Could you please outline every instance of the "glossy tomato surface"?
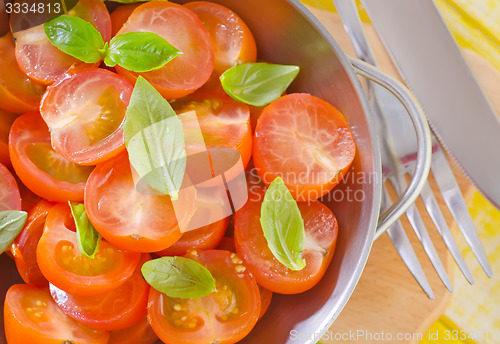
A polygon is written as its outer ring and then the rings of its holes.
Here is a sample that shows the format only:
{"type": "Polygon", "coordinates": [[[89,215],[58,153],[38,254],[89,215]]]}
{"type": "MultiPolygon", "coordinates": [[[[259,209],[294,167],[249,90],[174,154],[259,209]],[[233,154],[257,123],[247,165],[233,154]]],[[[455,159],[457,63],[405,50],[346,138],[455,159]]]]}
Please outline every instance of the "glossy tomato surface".
{"type": "Polygon", "coordinates": [[[69,200],[79,202],[83,201],[84,189],[87,180],[93,167],[77,165],[67,160],[53,149],[51,145],[49,131],[44,121],[38,113],[30,113],[18,117],[12,126],[9,138],[9,150],[12,163],[16,173],[24,184],[32,191],[41,197],[51,201],[65,202],[69,200]]]}
{"type": "Polygon", "coordinates": [[[260,223],[262,201],[264,197],[264,190],[254,192],[245,206],[234,215],[235,229],[235,241],[237,253],[241,256],[248,268],[263,287],[277,293],[288,294],[300,293],[310,289],[320,281],[331,261],[335,250],[338,230],[337,221],[331,210],[317,200],[298,204],[304,223],[306,237],[303,256],[306,262],[306,267],[299,271],[291,270],[277,260],[269,248],[260,223]]]}
{"type": "Polygon", "coordinates": [[[140,75],[146,78],[165,98],[170,99],[178,98],[193,92],[204,84],[211,75],[214,64],[214,54],[211,39],[209,34],[195,13],[180,5],[170,2],[151,1],[140,6],[134,10],[118,34],[137,31],[146,31],[155,33],[164,38],[183,53],[161,68],[153,71],[137,74],[117,66],[117,71],[133,81],[140,75]]]}
{"type": "Polygon", "coordinates": [[[151,327],[145,315],[141,320],[129,327],[125,329],[110,332],[110,338],[107,344],[152,344],[156,342],[158,338],[151,327]]]}
{"type": "Polygon", "coordinates": [[[21,210],[21,200],[19,190],[15,180],[13,176],[10,172],[4,165],[0,164],[0,211],[13,210],[21,210]]]}
{"type": "Polygon", "coordinates": [[[58,204],[50,210],[47,217],[44,231],[37,247],[37,261],[41,271],[50,283],[69,293],[79,295],[96,295],[111,291],[121,285],[133,274],[141,256],[141,254],[121,251],[102,239],[98,250],[94,258],[88,258],[81,253],[77,242],[75,224],[69,206],[65,204],[58,204]]]}
{"type": "Polygon", "coordinates": [[[125,119],[125,114],[133,89],[132,85],[123,77],[108,70],[95,68],[81,71],[66,77],[47,89],[40,106],[40,113],[49,127],[52,145],[54,149],[68,160],[81,165],[93,165],[106,160],[116,155],[125,149],[123,126],[125,119]]]}
{"type": "Polygon", "coordinates": [[[76,322],[67,316],[63,312],[52,299],[47,288],[40,288],[28,285],[18,285],[11,286],[7,292],[4,307],[4,322],[6,339],[9,344],[62,344],[66,343],[81,344],[107,344],[109,337],[109,332],[94,330],[76,322]]]}
{"type": "Polygon", "coordinates": [[[7,167],[7,168],[11,168],[12,166],[10,159],[8,147],[8,139],[11,126],[14,121],[17,117],[17,114],[10,113],[0,109],[0,163],[7,167]]]}
{"type": "Polygon", "coordinates": [[[206,267],[211,273],[215,280],[218,291],[197,299],[181,299],[171,298],[159,292],[152,288],[149,296],[148,315],[153,329],[160,339],[166,343],[186,344],[191,343],[208,344],[215,343],[228,344],[237,342],[246,336],[255,325],[259,317],[261,305],[259,290],[255,279],[244,266],[240,258],[234,253],[216,250],[194,251],[188,252],[187,257],[193,259],[206,267]]]}

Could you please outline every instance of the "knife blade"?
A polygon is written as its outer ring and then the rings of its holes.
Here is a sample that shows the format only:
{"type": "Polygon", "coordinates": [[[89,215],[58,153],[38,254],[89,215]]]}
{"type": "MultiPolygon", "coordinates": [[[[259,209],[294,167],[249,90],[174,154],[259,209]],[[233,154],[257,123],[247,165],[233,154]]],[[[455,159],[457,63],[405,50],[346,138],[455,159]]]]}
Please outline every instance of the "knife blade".
{"type": "Polygon", "coordinates": [[[500,120],[477,82],[451,33],[439,13],[432,0],[361,0],[376,30],[402,77],[421,105],[438,138],[452,155],[472,182],[496,207],[500,209],[500,184],[497,179],[500,174],[500,120]]]}

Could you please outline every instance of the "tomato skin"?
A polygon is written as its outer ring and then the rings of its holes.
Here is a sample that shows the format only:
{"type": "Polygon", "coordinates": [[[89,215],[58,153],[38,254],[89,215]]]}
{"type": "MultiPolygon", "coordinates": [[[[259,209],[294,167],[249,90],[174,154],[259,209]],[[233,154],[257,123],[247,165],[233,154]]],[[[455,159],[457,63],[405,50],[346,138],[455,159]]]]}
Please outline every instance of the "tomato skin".
{"type": "Polygon", "coordinates": [[[4,324],[7,343],[12,344],[59,344],[63,343],[86,344],[107,344],[109,337],[109,332],[93,330],[85,326],[75,322],[63,313],[51,298],[47,288],[39,288],[32,286],[19,284],[11,286],[7,292],[4,307],[4,324]]]}
{"type": "Polygon", "coordinates": [[[0,200],[0,211],[11,210],[21,210],[21,199],[18,187],[16,182],[13,176],[10,172],[4,165],[0,164],[0,189],[2,193],[0,200]]]}
{"type": "Polygon", "coordinates": [[[142,255],[136,253],[120,251],[104,240],[101,240],[95,259],[88,258],[82,255],[78,247],[76,235],[74,231],[74,222],[68,204],[58,204],[49,211],[46,221],[44,231],[37,247],[37,261],[41,271],[50,283],[71,294],[86,296],[98,295],[112,290],[123,284],[133,273],[142,255]]]}
{"type": "Polygon", "coordinates": [[[301,94],[297,93],[284,96],[266,106],[259,118],[254,136],[253,147],[253,159],[257,172],[268,186],[276,177],[281,177],[294,198],[298,201],[305,201],[314,200],[324,195],[337,185],[348,170],[355,156],[356,148],[353,136],[343,115],[331,105],[325,101],[309,94],[301,94]]]}
{"type": "Polygon", "coordinates": [[[119,66],[115,67],[119,74],[124,74],[133,84],[140,74],[149,81],[165,98],[169,100],[181,97],[191,93],[202,86],[209,78],[212,72],[214,64],[214,52],[209,34],[195,13],[182,6],[171,2],[151,1],[141,5],[134,10],[118,34],[136,31],[147,31],[155,33],[161,36],[183,53],[158,70],[142,73],[130,72],[119,66]]]}
{"type": "Polygon", "coordinates": [[[17,117],[17,115],[5,111],[0,108],[0,163],[4,165],[4,166],[8,168],[12,168],[8,147],[8,139],[10,128],[12,124],[17,117]]]}
{"type": "Polygon", "coordinates": [[[236,254],[225,251],[216,250],[196,251],[188,251],[187,257],[193,259],[206,267],[211,273],[215,279],[218,292],[210,294],[200,298],[184,300],[171,298],[151,288],[148,306],[148,317],[153,330],[164,343],[189,344],[208,344],[212,343],[229,344],[236,343],[247,335],[255,325],[259,317],[261,305],[259,290],[254,278],[242,264],[241,260],[236,254]],[[180,311],[175,311],[174,308],[180,307],[180,311]]]}
{"type": "Polygon", "coordinates": [[[22,278],[26,283],[39,287],[44,287],[48,285],[48,281],[43,275],[37,263],[36,256],[36,251],[38,243],[42,235],[46,218],[49,210],[56,204],[43,200],[34,205],[36,206],[28,212],[28,219],[23,229],[11,246],[11,250],[19,273],[22,278]]]}
{"type": "Polygon", "coordinates": [[[158,339],[158,338],[149,324],[146,315],[133,325],[128,328],[122,330],[114,331],[110,331],[110,338],[107,344],[154,344],[158,339]]]}
{"type": "Polygon", "coordinates": [[[256,191],[243,208],[236,212],[234,216],[235,226],[235,242],[236,250],[261,286],[273,292],[284,294],[295,294],[309,290],[321,280],[333,257],[337,240],[338,226],[337,221],[331,210],[318,201],[311,201],[307,203],[297,203],[303,219],[306,235],[306,241],[303,256],[306,261],[306,267],[299,271],[292,271],[278,261],[274,256],[269,248],[260,223],[260,211],[265,192],[262,188],[260,194],[256,191]]]}
{"type": "Polygon", "coordinates": [[[174,209],[170,196],[166,195],[145,195],[136,190],[127,154],[123,154],[97,166],[91,174],[85,189],[85,208],[90,220],[101,235],[115,246],[121,249],[133,252],[154,252],[163,250],[171,246],[182,236],[181,229],[187,228],[189,222],[196,209],[196,192],[190,189],[179,193],[179,199],[180,205],[174,209]]]}
{"type": "Polygon", "coordinates": [[[269,308],[270,304],[272,300],[273,292],[259,285],[259,289],[261,300],[261,311],[259,316],[259,320],[263,317],[269,308]]]}
{"type": "Polygon", "coordinates": [[[132,85],[122,76],[105,69],[90,68],[66,76],[53,85],[48,87],[42,99],[40,106],[40,113],[50,130],[52,147],[66,159],[80,165],[90,166],[108,160],[125,150],[123,127],[125,119],[125,114],[133,89],[132,85]],[[94,107],[88,105],[91,102],[94,107]]]}
{"type": "Polygon", "coordinates": [[[83,194],[86,181],[92,168],[79,166],[69,162],[51,148],[48,128],[38,113],[30,113],[18,117],[12,125],[9,137],[9,150],[12,163],[17,175],[26,186],[37,195],[50,201],[63,202],[72,201],[79,202],[83,201],[83,194]]]}
{"type": "Polygon", "coordinates": [[[117,8],[110,14],[112,27],[112,36],[114,37],[123,26],[130,16],[133,11],[142,4],[140,3],[133,3],[127,5],[121,6],[117,8]]]}
{"type": "Polygon", "coordinates": [[[9,32],[0,38],[0,56],[2,56],[2,62],[0,65],[0,108],[13,113],[24,113],[37,110],[42,95],[44,91],[44,87],[33,82],[21,71],[16,61],[14,40],[11,32],[9,32]]]}
{"type": "Polygon", "coordinates": [[[72,295],[50,284],[50,292],[54,300],[65,313],[76,321],[94,329],[108,331],[122,330],[131,326],[146,316],[146,309],[150,285],[142,278],[141,268],[144,263],[150,259],[149,255],[143,254],[132,276],[115,289],[98,295],[86,296],[72,295]]]}

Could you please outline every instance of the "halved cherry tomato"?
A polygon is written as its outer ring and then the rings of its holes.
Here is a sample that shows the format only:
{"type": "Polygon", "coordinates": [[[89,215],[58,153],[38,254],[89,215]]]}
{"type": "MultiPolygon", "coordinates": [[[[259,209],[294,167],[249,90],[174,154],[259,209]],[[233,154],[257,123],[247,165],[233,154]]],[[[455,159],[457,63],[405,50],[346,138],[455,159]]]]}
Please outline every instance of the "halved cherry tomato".
{"type": "Polygon", "coordinates": [[[120,330],[130,327],[146,315],[146,309],[150,285],[142,278],[141,268],[144,263],[151,258],[148,254],[144,254],[131,277],[115,289],[98,295],[88,296],[72,295],[50,284],[50,292],[54,300],[63,311],[70,317],[76,321],[92,328],[105,331],[120,330]]]}
{"type": "Polygon", "coordinates": [[[10,159],[8,147],[8,138],[10,129],[12,124],[17,117],[17,114],[12,114],[0,109],[0,163],[7,167],[7,168],[11,168],[12,166],[10,159]]]}
{"type": "Polygon", "coordinates": [[[304,223],[306,239],[303,256],[306,262],[306,267],[299,271],[290,270],[276,259],[269,248],[260,223],[261,206],[264,195],[264,190],[260,190],[260,197],[256,192],[254,197],[250,197],[246,205],[234,214],[235,228],[235,241],[237,253],[241,256],[248,268],[263,287],[277,293],[288,294],[300,293],[310,289],[320,281],[331,261],[334,253],[337,237],[338,228],[337,221],[330,209],[317,200],[298,204],[304,223]]]}
{"type": "Polygon", "coordinates": [[[269,307],[272,300],[273,292],[265,288],[260,285],[258,285],[261,299],[261,311],[259,317],[259,319],[261,319],[267,311],[269,307]]]}
{"type": "Polygon", "coordinates": [[[0,65],[0,108],[16,113],[22,113],[37,110],[42,95],[44,91],[44,87],[31,81],[18,66],[15,55],[15,46],[12,34],[10,32],[0,38],[0,56],[2,56],[2,62],[0,65]]]}
{"type": "Polygon", "coordinates": [[[208,225],[204,227],[189,231],[184,233],[180,239],[174,244],[165,250],[156,253],[161,256],[181,256],[186,254],[189,249],[214,249],[219,244],[225,233],[229,219],[225,218],[217,222],[208,225]]]}
{"type": "Polygon", "coordinates": [[[86,181],[93,167],[77,165],[65,159],[51,147],[49,130],[41,117],[38,113],[29,113],[17,118],[12,126],[9,138],[9,150],[12,163],[16,173],[24,184],[32,191],[43,198],[52,201],[68,202],[68,200],[80,202],[83,200],[83,194],[86,181]]]}
{"type": "Polygon", "coordinates": [[[226,95],[218,93],[204,91],[200,91],[172,102],[172,108],[179,114],[195,110],[206,147],[211,148],[229,148],[237,150],[240,154],[245,169],[251,157],[252,151],[252,133],[250,125],[250,113],[247,105],[236,101],[226,95]]]}
{"type": "Polygon", "coordinates": [[[323,100],[308,94],[290,94],[280,98],[266,107],[258,120],[254,141],[253,159],[258,172],[268,186],[276,177],[281,177],[295,199],[299,201],[305,201],[317,199],[327,193],[339,183],[353,161],[356,149],[353,136],[345,119],[340,112],[331,105],[323,100]]]}
{"type": "Polygon", "coordinates": [[[250,274],[236,254],[226,251],[209,250],[205,251],[189,251],[187,257],[193,259],[206,267],[214,277],[218,291],[197,299],[181,299],[171,298],[159,292],[152,288],[149,296],[148,313],[151,325],[160,339],[166,343],[187,344],[195,343],[204,344],[216,343],[225,344],[236,343],[248,334],[257,322],[260,313],[261,303],[258,287],[254,277],[250,274]]]}
{"type": "MultiPolygon", "coordinates": [[[[54,46],[50,42],[45,33],[42,25],[29,28],[23,27],[23,21],[28,14],[20,12],[13,12],[10,17],[10,23],[16,42],[15,54],[20,68],[31,78],[37,82],[47,85],[52,83],[68,72],[72,72],[92,66],[64,53],[54,46]]],[[[106,43],[111,37],[111,22],[109,14],[103,2],[99,0],[81,0],[66,14],[82,18],[91,23],[101,34],[106,43]]],[[[36,0],[23,0],[30,6],[39,2],[36,0]]]]}
{"type": "Polygon", "coordinates": [[[23,280],[28,284],[41,287],[47,286],[48,282],[41,272],[37,262],[36,251],[38,243],[42,235],[47,215],[49,211],[55,204],[42,199],[39,203],[37,203],[33,209],[29,211],[27,221],[23,229],[11,246],[11,250],[19,273],[23,280]]]}
{"type": "Polygon", "coordinates": [[[122,330],[114,331],[110,331],[110,338],[107,344],[152,344],[156,342],[158,338],[151,327],[148,321],[146,315],[142,319],[130,327],[122,330]]]}
{"type": "Polygon", "coordinates": [[[50,283],[69,293],[79,295],[96,295],[110,291],[121,285],[133,274],[141,256],[140,254],[121,251],[102,239],[94,259],[86,257],[79,250],[75,229],[75,224],[68,204],[58,204],[51,209],[48,214],[43,234],[37,247],[37,261],[41,271],[50,283]]]}
{"type": "Polygon", "coordinates": [[[47,288],[40,288],[28,285],[17,284],[10,287],[7,292],[4,307],[4,314],[5,336],[9,344],[66,344],[70,343],[79,344],[107,344],[109,337],[109,333],[104,331],[94,330],[76,322],[67,316],[63,312],[52,299],[47,288]]]}
{"type": "Polygon", "coordinates": [[[51,134],[51,141],[53,148],[68,160],[81,165],[93,165],[106,160],[118,154],[125,149],[123,130],[123,124],[125,120],[125,114],[133,89],[132,85],[123,77],[108,70],[100,69],[88,69],[68,76],[48,88],[42,99],[40,107],[40,113],[47,124],[51,134]]]}
{"type": "Polygon", "coordinates": [[[120,6],[113,11],[110,16],[111,17],[112,31],[112,36],[116,36],[116,35],[123,25],[128,19],[133,11],[139,6],[142,4],[140,3],[131,3],[133,4],[123,5],[125,6],[120,6]]]}
{"type": "Polygon", "coordinates": [[[228,8],[215,3],[203,1],[188,2],[184,6],[196,13],[211,36],[215,55],[215,59],[214,70],[208,83],[211,87],[216,87],[220,86],[219,76],[228,69],[238,64],[251,62],[255,62],[257,54],[255,40],[250,30],[241,18],[235,13],[228,8]]]}
{"type": "Polygon", "coordinates": [[[181,229],[186,228],[196,208],[196,198],[195,191],[188,190],[184,193],[179,193],[178,206],[174,207],[169,195],[153,195],[143,194],[137,191],[132,175],[130,163],[127,154],[123,154],[97,166],[90,176],[85,189],[85,206],[89,219],[103,237],[118,248],[135,252],[154,252],[162,250],[172,245],[182,236],[181,229]]]}
{"type": "Polygon", "coordinates": [[[117,71],[134,82],[140,74],[147,79],[165,98],[170,99],[181,97],[193,92],[204,84],[211,75],[214,64],[214,54],[210,36],[200,20],[193,12],[182,6],[171,2],[152,1],[144,4],[135,9],[118,34],[137,31],[147,31],[155,33],[161,36],[184,54],[176,57],[162,68],[144,73],[134,73],[117,66],[117,71]]]}
{"type": "Polygon", "coordinates": [[[16,182],[13,176],[10,172],[4,165],[0,164],[0,211],[11,210],[21,210],[21,199],[18,187],[16,182]]]}

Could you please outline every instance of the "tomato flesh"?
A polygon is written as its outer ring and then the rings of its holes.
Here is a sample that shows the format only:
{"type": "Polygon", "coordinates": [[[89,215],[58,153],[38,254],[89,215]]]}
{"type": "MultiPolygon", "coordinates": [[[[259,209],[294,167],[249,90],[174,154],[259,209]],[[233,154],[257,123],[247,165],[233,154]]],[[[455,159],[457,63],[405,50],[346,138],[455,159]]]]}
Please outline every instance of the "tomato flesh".
{"type": "Polygon", "coordinates": [[[109,337],[109,332],[94,330],[76,322],[67,316],[63,312],[52,299],[47,288],[39,288],[28,285],[13,285],[7,292],[4,307],[4,314],[5,336],[9,344],[30,344],[34,343],[45,344],[107,344],[109,337]]]}
{"type": "Polygon", "coordinates": [[[219,343],[224,344],[235,343],[247,335],[257,322],[260,312],[261,303],[258,287],[254,278],[242,264],[241,260],[236,254],[226,251],[208,250],[206,251],[189,251],[187,257],[195,260],[208,268],[215,280],[218,291],[197,299],[181,299],[171,298],[159,292],[152,288],[149,297],[148,314],[153,330],[163,342],[179,344],[196,343],[202,344],[219,343]]]}
{"type": "Polygon", "coordinates": [[[10,113],[4,111],[0,109],[0,164],[2,164],[8,168],[12,168],[8,147],[8,138],[11,126],[14,121],[18,115],[10,113]]]}
{"type": "Polygon", "coordinates": [[[10,172],[4,165],[0,164],[0,211],[11,210],[21,210],[21,199],[18,187],[15,180],[13,176],[10,172]]]}
{"type": "Polygon", "coordinates": [[[141,320],[126,329],[114,331],[110,331],[110,338],[107,344],[154,344],[158,339],[158,338],[151,327],[146,316],[144,316],[141,320]]]}

